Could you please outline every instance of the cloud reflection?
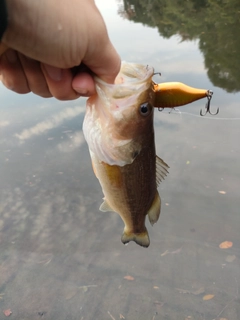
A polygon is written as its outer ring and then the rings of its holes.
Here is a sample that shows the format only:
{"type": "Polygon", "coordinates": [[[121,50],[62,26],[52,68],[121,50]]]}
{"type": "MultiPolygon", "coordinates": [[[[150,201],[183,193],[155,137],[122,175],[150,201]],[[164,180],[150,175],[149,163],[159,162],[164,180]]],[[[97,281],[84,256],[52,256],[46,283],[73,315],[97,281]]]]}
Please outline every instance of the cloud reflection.
{"type": "MultiPolygon", "coordinates": [[[[82,233],[85,233],[84,229],[89,221],[86,217],[90,210],[89,207],[93,200],[85,194],[79,193],[69,194],[67,186],[58,186],[56,194],[48,189],[46,184],[44,188],[40,188],[34,194],[34,198],[29,197],[28,189],[18,188],[6,188],[0,197],[0,237],[4,239],[3,243],[8,243],[17,244],[22,250],[26,250],[34,252],[45,252],[52,253],[58,250],[60,241],[61,243],[60,248],[64,246],[68,247],[75,241],[80,238],[79,229],[83,228],[82,233]]],[[[93,217],[92,221],[96,220],[96,215],[93,210],[89,215],[93,217]]]]}
{"type": "Polygon", "coordinates": [[[9,121],[0,121],[0,128],[3,127],[5,127],[9,125],[9,121]]]}
{"type": "Polygon", "coordinates": [[[63,121],[72,119],[85,111],[85,107],[81,106],[76,106],[78,107],[68,108],[66,109],[57,114],[53,115],[50,119],[47,119],[38,123],[34,126],[30,128],[26,129],[24,129],[21,133],[17,134],[16,135],[16,136],[19,140],[24,141],[29,139],[33,136],[40,135],[54,128],[59,126],[63,121]]]}
{"type": "Polygon", "coordinates": [[[68,140],[62,143],[59,143],[57,147],[60,152],[64,152],[65,153],[70,152],[80,147],[85,143],[85,139],[82,131],[78,131],[72,135],[69,134],[68,136],[68,140]]]}

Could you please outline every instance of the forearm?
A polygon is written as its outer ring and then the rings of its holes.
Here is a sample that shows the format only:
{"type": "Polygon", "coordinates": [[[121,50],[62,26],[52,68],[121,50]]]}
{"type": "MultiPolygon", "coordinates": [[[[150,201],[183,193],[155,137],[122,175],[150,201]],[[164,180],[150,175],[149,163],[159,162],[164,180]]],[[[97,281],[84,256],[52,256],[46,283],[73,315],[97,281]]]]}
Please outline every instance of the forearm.
{"type": "Polygon", "coordinates": [[[8,20],[7,17],[7,11],[6,4],[5,0],[0,0],[0,41],[7,27],[8,20]]]}
{"type": "Polygon", "coordinates": [[[6,30],[2,38],[2,42],[12,48],[20,52],[23,51],[22,48],[24,45],[24,51],[34,51],[34,43],[36,38],[38,38],[38,34],[37,34],[39,22],[39,16],[44,17],[46,14],[46,12],[42,12],[42,8],[40,7],[44,7],[45,1],[27,0],[5,0],[8,14],[8,25],[6,30]]]}

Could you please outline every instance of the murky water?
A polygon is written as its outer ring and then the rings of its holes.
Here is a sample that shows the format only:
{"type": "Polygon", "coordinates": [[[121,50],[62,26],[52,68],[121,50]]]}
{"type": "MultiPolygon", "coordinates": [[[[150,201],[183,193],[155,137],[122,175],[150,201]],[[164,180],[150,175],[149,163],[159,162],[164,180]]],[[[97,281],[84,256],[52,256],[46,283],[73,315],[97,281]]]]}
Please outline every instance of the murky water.
{"type": "Polygon", "coordinates": [[[205,105],[203,100],[181,108],[169,114],[167,110],[155,113],[156,153],[170,165],[170,173],[159,189],[162,199],[162,212],[159,221],[153,228],[148,224],[151,242],[149,249],[142,248],[133,243],[123,246],[120,240],[124,224],[116,213],[100,213],[98,208],[102,201],[101,189],[92,171],[87,147],[82,134],[82,124],[85,108],[85,99],[68,102],[42,99],[32,95],[20,96],[0,87],[1,106],[0,113],[0,319],[4,319],[3,310],[12,309],[11,319],[78,319],[176,320],[225,319],[240,320],[240,238],[239,234],[240,216],[239,180],[240,136],[239,52],[240,48],[238,35],[240,6],[237,1],[230,1],[218,6],[207,1],[189,1],[179,7],[175,1],[170,1],[163,6],[162,1],[125,1],[125,12],[120,1],[96,1],[106,21],[110,36],[123,60],[152,65],[163,76],[154,78],[157,82],[180,81],[192,86],[214,90],[214,94],[211,106],[213,112],[220,108],[219,115],[200,117],[199,112],[205,105]],[[227,250],[218,247],[224,241],[230,241],[234,245],[227,250]]]}

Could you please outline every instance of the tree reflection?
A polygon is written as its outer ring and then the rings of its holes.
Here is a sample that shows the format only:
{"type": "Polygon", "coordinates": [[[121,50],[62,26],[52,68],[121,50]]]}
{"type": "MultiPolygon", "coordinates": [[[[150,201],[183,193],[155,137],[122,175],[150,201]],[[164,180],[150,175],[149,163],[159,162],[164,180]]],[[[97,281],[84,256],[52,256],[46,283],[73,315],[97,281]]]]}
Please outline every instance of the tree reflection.
{"type": "Polygon", "coordinates": [[[176,0],[123,0],[123,6],[119,8],[119,13],[122,17],[136,22],[140,22],[151,27],[157,27],[161,36],[168,38],[176,34],[180,36],[182,41],[188,40],[199,39],[199,46],[205,58],[205,66],[207,69],[208,75],[213,84],[230,92],[240,91],[240,65],[239,61],[240,45],[240,38],[239,34],[240,28],[240,0],[190,0],[186,1],[176,0]]]}

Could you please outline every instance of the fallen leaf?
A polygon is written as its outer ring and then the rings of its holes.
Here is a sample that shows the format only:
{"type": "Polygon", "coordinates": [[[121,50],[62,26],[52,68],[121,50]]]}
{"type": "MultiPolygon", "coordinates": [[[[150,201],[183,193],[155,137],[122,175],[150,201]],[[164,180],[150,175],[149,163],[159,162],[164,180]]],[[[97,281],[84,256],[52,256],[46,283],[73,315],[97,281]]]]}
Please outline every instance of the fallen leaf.
{"type": "Polygon", "coordinates": [[[83,290],[84,293],[88,291],[89,288],[93,287],[97,287],[97,285],[85,285],[83,286],[79,286],[78,288],[83,290]]]}
{"type": "Polygon", "coordinates": [[[109,311],[108,312],[108,313],[112,320],[116,320],[115,319],[109,311]]]}
{"type": "Polygon", "coordinates": [[[224,190],[220,191],[222,190],[218,191],[220,194],[226,194],[226,191],[222,191],[224,190]]]}
{"type": "Polygon", "coordinates": [[[179,248],[173,251],[166,250],[165,252],[160,255],[163,256],[164,256],[168,254],[175,254],[181,252],[182,248],[182,247],[179,248]]]}
{"type": "Polygon", "coordinates": [[[227,249],[232,247],[233,245],[234,244],[230,241],[226,241],[222,242],[219,246],[219,248],[223,249],[227,249]]]}
{"type": "Polygon", "coordinates": [[[189,160],[187,161],[186,162],[187,165],[191,163],[190,162],[189,160]]]}
{"type": "Polygon", "coordinates": [[[9,309],[7,309],[3,311],[4,315],[7,317],[11,315],[12,313],[13,312],[9,309]]]}
{"type": "Polygon", "coordinates": [[[165,252],[160,255],[163,256],[164,256],[170,252],[167,250],[165,252]]]}
{"type": "Polygon", "coordinates": [[[133,279],[135,278],[129,275],[127,276],[125,276],[124,279],[131,281],[135,280],[133,279]]]}
{"type": "Polygon", "coordinates": [[[205,291],[204,287],[200,287],[199,289],[195,290],[188,290],[177,288],[176,289],[179,293],[188,294],[199,295],[204,293],[205,291]]]}
{"type": "Polygon", "coordinates": [[[176,288],[176,290],[180,293],[186,294],[190,294],[192,292],[190,290],[180,289],[181,288],[176,288]]]}
{"type": "Polygon", "coordinates": [[[213,294],[209,294],[204,296],[203,297],[204,302],[205,301],[210,300],[213,298],[214,298],[215,295],[213,294]]]}
{"type": "Polygon", "coordinates": [[[173,251],[172,251],[168,253],[175,254],[181,252],[182,248],[182,247],[179,248],[173,251]]]}
{"type": "Polygon", "coordinates": [[[159,287],[157,286],[152,287],[155,289],[159,289],[159,287]]]}
{"type": "Polygon", "coordinates": [[[47,312],[45,311],[41,311],[43,312],[38,312],[38,314],[40,317],[44,317],[42,316],[46,315],[47,312]]]}
{"type": "Polygon", "coordinates": [[[77,293],[77,289],[72,289],[74,290],[69,290],[65,296],[65,299],[68,300],[72,299],[77,293]]]}
{"type": "Polygon", "coordinates": [[[225,260],[227,262],[233,262],[236,258],[236,256],[234,255],[228,255],[225,260]]]}
{"type": "Polygon", "coordinates": [[[157,311],[160,313],[163,306],[164,306],[165,302],[155,301],[154,300],[154,304],[155,306],[157,311]]]}

